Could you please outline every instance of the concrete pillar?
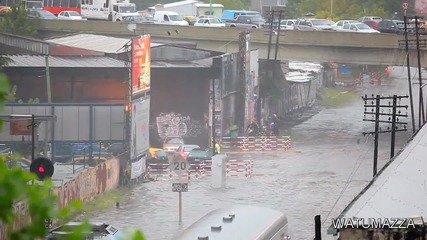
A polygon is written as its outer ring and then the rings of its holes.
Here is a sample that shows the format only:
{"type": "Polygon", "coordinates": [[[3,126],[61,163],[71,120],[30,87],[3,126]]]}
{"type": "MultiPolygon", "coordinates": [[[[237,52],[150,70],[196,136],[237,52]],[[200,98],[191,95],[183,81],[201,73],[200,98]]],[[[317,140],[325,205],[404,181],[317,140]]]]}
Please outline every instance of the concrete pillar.
{"type": "Polygon", "coordinates": [[[226,184],[226,165],[225,161],[226,155],[224,154],[219,154],[212,157],[212,161],[211,170],[212,174],[211,179],[211,183],[213,188],[225,188],[226,184]]]}

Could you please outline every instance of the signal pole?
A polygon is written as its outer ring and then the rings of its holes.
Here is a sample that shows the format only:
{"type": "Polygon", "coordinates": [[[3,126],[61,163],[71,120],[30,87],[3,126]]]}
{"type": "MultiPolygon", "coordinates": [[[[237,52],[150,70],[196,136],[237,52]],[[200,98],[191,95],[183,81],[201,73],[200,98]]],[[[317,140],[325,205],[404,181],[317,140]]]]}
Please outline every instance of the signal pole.
{"type": "Polygon", "coordinates": [[[364,117],[363,121],[375,122],[375,130],[372,132],[363,132],[363,135],[367,135],[372,134],[375,136],[374,145],[373,173],[373,177],[375,177],[377,173],[378,152],[379,134],[382,133],[391,133],[391,140],[390,159],[394,158],[395,142],[395,133],[398,132],[407,130],[406,126],[407,122],[399,122],[399,117],[408,117],[407,113],[403,114],[401,112],[401,108],[407,110],[408,106],[399,104],[401,99],[408,98],[408,96],[400,96],[394,95],[390,97],[382,97],[379,95],[369,97],[366,95],[361,97],[365,103],[364,117]],[[391,129],[389,126],[385,131],[380,127],[380,123],[387,123],[391,124],[391,129]],[[389,100],[388,105],[381,105],[381,100],[389,100]],[[384,113],[384,109],[388,109],[388,113],[384,113]],[[370,119],[365,116],[371,115],[370,119]],[[371,108],[371,111],[368,111],[367,108],[371,108]],[[382,117],[386,117],[386,120],[383,120],[382,117]],[[398,127],[403,126],[403,129],[398,127]]]}

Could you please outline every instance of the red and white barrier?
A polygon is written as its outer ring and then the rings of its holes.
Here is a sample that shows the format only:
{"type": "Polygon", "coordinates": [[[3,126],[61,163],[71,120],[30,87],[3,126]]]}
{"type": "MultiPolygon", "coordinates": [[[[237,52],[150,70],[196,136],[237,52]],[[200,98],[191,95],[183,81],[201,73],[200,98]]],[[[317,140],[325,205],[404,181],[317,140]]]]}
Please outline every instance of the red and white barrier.
{"type": "Polygon", "coordinates": [[[253,172],[253,161],[251,160],[227,160],[226,163],[226,176],[240,176],[251,177],[253,172]]]}
{"type": "Polygon", "coordinates": [[[153,178],[166,177],[170,179],[172,179],[172,178],[174,175],[172,171],[169,167],[169,164],[164,164],[158,163],[156,164],[149,164],[147,167],[147,174],[148,178],[153,178]],[[162,168],[165,167],[167,168],[162,168]]]}
{"type": "Polygon", "coordinates": [[[285,151],[291,148],[291,140],[289,136],[256,136],[254,137],[223,137],[222,141],[223,149],[233,151],[233,150],[242,151],[285,151]]]}
{"type": "MultiPolygon", "coordinates": [[[[253,172],[253,160],[226,160],[226,176],[240,176],[251,177],[253,172]]],[[[205,160],[198,164],[190,164],[190,169],[187,174],[190,179],[198,179],[202,177],[208,176],[212,176],[211,170],[212,160],[205,160]]],[[[162,164],[149,164],[147,167],[147,171],[148,177],[154,178],[158,178],[160,177],[172,179],[176,174],[169,168],[169,164],[162,164]]]]}

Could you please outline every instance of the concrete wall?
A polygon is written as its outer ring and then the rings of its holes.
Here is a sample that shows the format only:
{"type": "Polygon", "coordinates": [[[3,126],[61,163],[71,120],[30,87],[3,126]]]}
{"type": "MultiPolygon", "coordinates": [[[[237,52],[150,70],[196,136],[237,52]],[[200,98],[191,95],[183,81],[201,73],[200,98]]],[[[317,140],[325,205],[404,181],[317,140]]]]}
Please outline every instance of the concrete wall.
{"type": "MultiPolygon", "coordinates": [[[[329,62],[382,65],[402,65],[405,61],[404,49],[399,47],[399,40],[404,40],[404,36],[395,34],[366,34],[347,32],[323,31],[288,31],[279,38],[280,50],[278,55],[280,60],[292,60],[322,62],[329,62]]],[[[228,28],[215,28],[187,26],[178,26],[147,24],[138,24],[136,30],[136,34],[149,33],[154,41],[158,40],[183,41],[197,41],[197,48],[227,52],[238,52],[238,35],[244,29],[228,28]]],[[[42,35],[53,35],[66,32],[86,32],[113,35],[129,36],[133,35],[127,28],[127,24],[101,21],[89,21],[81,22],[75,21],[67,22],[52,20],[46,21],[42,20],[39,29],[42,35]]],[[[266,58],[269,35],[265,29],[251,29],[251,47],[260,49],[260,58],[266,58]]],[[[416,51],[410,51],[411,64],[416,65],[416,51]]],[[[427,58],[423,56],[426,49],[422,49],[422,65],[427,67],[427,58]]],[[[427,36],[421,36],[421,40],[427,38],[427,36]]]]}
{"type": "Polygon", "coordinates": [[[114,160],[107,161],[83,172],[76,177],[68,181],[62,183],[62,185],[55,188],[54,192],[58,197],[58,208],[62,208],[67,206],[73,200],[79,200],[83,202],[89,201],[94,197],[105,192],[113,189],[117,187],[119,183],[119,159],[112,159],[114,160]]]}
{"type": "MultiPolygon", "coordinates": [[[[58,197],[57,207],[60,208],[66,207],[72,200],[79,200],[83,202],[86,202],[98,195],[118,187],[119,181],[119,174],[120,168],[118,159],[113,159],[104,162],[92,168],[87,169],[72,179],[67,179],[65,178],[60,186],[55,187],[53,191],[58,197]]],[[[15,202],[13,207],[17,217],[12,228],[17,229],[27,224],[30,220],[28,212],[28,206],[25,201],[15,202]]],[[[0,240],[6,240],[6,227],[0,223],[0,240]]]]}

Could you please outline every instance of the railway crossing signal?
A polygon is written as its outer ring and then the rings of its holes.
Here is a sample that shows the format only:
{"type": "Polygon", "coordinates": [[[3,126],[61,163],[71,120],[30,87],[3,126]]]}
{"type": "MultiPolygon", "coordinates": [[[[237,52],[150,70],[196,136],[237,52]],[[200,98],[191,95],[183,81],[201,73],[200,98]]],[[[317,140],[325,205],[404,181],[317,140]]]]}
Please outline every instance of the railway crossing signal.
{"type": "Polygon", "coordinates": [[[30,172],[31,172],[37,175],[38,179],[38,180],[42,181],[46,179],[47,178],[51,178],[54,172],[54,166],[52,162],[48,159],[43,157],[39,157],[32,162],[30,166],[30,172]]]}

